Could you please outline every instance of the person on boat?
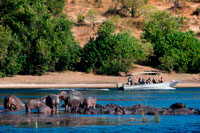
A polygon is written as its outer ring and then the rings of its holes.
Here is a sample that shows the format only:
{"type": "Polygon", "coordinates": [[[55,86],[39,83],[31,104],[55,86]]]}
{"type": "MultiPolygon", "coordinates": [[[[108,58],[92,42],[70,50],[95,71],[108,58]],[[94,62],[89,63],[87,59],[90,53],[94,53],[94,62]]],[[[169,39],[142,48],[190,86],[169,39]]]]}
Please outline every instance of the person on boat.
{"type": "Polygon", "coordinates": [[[145,84],[144,77],[142,80],[142,84],[145,84]]]}
{"type": "Polygon", "coordinates": [[[128,85],[131,85],[131,82],[132,80],[130,76],[128,78],[128,85]]]}
{"type": "Polygon", "coordinates": [[[156,84],[157,83],[155,79],[153,78],[152,80],[153,84],[156,84]]]}
{"type": "Polygon", "coordinates": [[[159,83],[163,83],[164,81],[162,77],[158,80],[159,83]]]}
{"type": "Polygon", "coordinates": [[[134,85],[134,82],[131,78],[130,84],[133,85],[134,85]]]}
{"type": "Polygon", "coordinates": [[[151,80],[150,77],[146,80],[146,84],[151,84],[151,80]]]}
{"type": "Polygon", "coordinates": [[[142,84],[141,78],[138,79],[138,84],[142,84]]]}

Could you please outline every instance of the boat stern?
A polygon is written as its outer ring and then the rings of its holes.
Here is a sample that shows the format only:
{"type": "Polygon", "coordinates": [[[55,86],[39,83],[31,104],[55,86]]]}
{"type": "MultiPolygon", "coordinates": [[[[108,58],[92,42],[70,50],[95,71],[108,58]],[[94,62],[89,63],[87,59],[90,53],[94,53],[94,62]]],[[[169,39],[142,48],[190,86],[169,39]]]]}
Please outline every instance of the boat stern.
{"type": "Polygon", "coordinates": [[[175,86],[178,82],[177,80],[172,80],[169,85],[171,87],[175,86]]]}

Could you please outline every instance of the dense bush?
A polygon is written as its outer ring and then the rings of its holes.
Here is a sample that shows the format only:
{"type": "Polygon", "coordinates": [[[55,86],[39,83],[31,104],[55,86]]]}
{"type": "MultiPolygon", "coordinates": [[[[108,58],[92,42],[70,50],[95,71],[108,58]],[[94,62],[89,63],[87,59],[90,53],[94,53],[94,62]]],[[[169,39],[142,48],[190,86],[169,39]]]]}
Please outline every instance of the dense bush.
{"type": "Polygon", "coordinates": [[[142,38],[143,38],[151,43],[157,45],[155,44],[159,43],[159,39],[161,39],[167,34],[172,32],[177,31],[179,30],[182,22],[180,18],[172,16],[172,14],[165,11],[155,11],[151,16],[149,20],[145,21],[143,31],[144,31],[143,34],[142,38]]]}
{"type": "Polygon", "coordinates": [[[60,14],[62,12],[65,5],[66,0],[47,0],[46,3],[47,6],[51,13],[54,15],[60,14]]]}
{"type": "Polygon", "coordinates": [[[175,70],[179,72],[200,72],[200,41],[196,38],[194,33],[192,32],[174,32],[167,35],[166,36],[162,43],[163,45],[163,56],[158,59],[161,61],[161,68],[163,68],[169,71],[175,70]]]}
{"type": "Polygon", "coordinates": [[[182,19],[178,17],[173,17],[171,14],[164,11],[159,11],[154,14],[153,14],[148,21],[146,21],[144,25],[144,29],[143,38],[152,43],[154,51],[154,58],[152,58],[152,64],[161,68],[162,69],[169,71],[173,71],[174,70],[180,72],[199,72],[200,70],[200,53],[200,45],[199,41],[192,32],[182,32],[181,33],[180,28],[182,21],[182,19]]]}
{"type": "Polygon", "coordinates": [[[0,77],[4,76],[8,75],[6,76],[14,75],[21,71],[22,69],[23,60],[23,56],[21,55],[20,54],[23,49],[22,45],[19,41],[15,33],[13,36],[12,33],[10,29],[9,28],[5,28],[1,26],[0,27],[0,62],[0,77]]]}
{"type": "Polygon", "coordinates": [[[117,34],[114,34],[114,25],[110,21],[106,21],[99,27],[98,34],[99,35],[96,39],[92,39],[84,46],[83,51],[82,58],[80,64],[84,71],[88,72],[93,71],[94,71],[101,74],[116,75],[117,75],[121,72],[128,72],[128,70],[132,67],[132,63],[136,62],[136,61],[145,59],[146,58],[144,53],[142,50],[142,44],[141,46],[139,40],[134,37],[128,32],[121,32],[117,34]]]}
{"type": "MultiPolygon", "coordinates": [[[[6,75],[19,73],[24,74],[41,74],[49,71],[73,69],[73,67],[79,58],[79,53],[78,55],[80,49],[79,45],[75,41],[72,32],[71,33],[72,23],[66,19],[66,16],[59,15],[54,17],[51,16],[53,15],[48,9],[48,5],[45,0],[36,0],[32,1],[28,0],[17,0],[13,1],[3,0],[2,1],[0,9],[0,14],[2,18],[4,27],[9,27],[11,36],[11,40],[13,43],[16,37],[21,45],[20,51],[11,47],[11,49],[15,54],[20,53],[13,57],[6,57],[6,60],[12,60],[9,58],[15,58],[20,64],[22,68],[18,71],[13,70],[12,73],[7,71],[6,75]]],[[[6,71],[2,68],[0,71],[6,71]]]]}
{"type": "Polygon", "coordinates": [[[154,55],[156,56],[152,56],[151,61],[152,61],[150,64],[156,67],[157,67],[159,63],[160,63],[158,58],[162,56],[163,56],[163,45],[161,40],[168,34],[175,31],[178,31],[181,25],[181,21],[180,18],[174,17],[173,18],[172,14],[165,11],[154,11],[149,16],[144,23],[143,30],[144,31],[142,37],[144,39],[152,44],[154,51],[154,55]]]}

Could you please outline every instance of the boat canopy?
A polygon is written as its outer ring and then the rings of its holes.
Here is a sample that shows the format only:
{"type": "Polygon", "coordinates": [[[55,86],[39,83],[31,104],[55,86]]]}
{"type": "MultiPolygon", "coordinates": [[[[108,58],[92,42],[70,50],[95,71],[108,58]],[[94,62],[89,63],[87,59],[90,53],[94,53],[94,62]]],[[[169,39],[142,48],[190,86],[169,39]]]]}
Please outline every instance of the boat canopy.
{"type": "Polygon", "coordinates": [[[127,75],[129,76],[142,75],[160,75],[160,73],[158,72],[136,72],[138,73],[134,73],[127,75]]]}

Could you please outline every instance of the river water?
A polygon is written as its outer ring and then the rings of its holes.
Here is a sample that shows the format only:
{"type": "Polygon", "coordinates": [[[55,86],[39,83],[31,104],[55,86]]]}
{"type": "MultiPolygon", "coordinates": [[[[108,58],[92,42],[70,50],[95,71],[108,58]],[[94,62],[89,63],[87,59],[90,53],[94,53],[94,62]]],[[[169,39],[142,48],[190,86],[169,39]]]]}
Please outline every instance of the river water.
{"type": "MultiPolygon", "coordinates": [[[[65,114],[61,106],[59,114],[49,115],[33,113],[31,114],[26,114],[25,110],[17,112],[5,112],[0,114],[0,132],[40,132],[44,131],[53,132],[134,132],[200,132],[200,115],[192,115],[154,116],[148,115],[144,116],[140,115],[89,115],[69,114],[65,114]]],[[[172,104],[178,102],[186,104],[187,107],[192,107],[200,110],[200,88],[179,88],[175,90],[155,91],[122,91],[105,89],[101,90],[89,90],[85,91],[82,89],[80,89],[84,97],[95,96],[97,97],[97,104],[102,104],[104,105],[112,103],[117,104],[123,106],[132,106],[136,104],[143,104],[148,106],[157,107],[168,107],[172,104]]],[[[61,90],[57,89],[11,89],[0,89],[0,99],[1,105],[0,109],[3,109],[3,99],[8,95],[17,95],[24,103],[29,99],[40,98],[45,95],[53,93],[57,93],[61,90]]],[[[64,104],[61,101],[60,105],[64,104]]]]}

